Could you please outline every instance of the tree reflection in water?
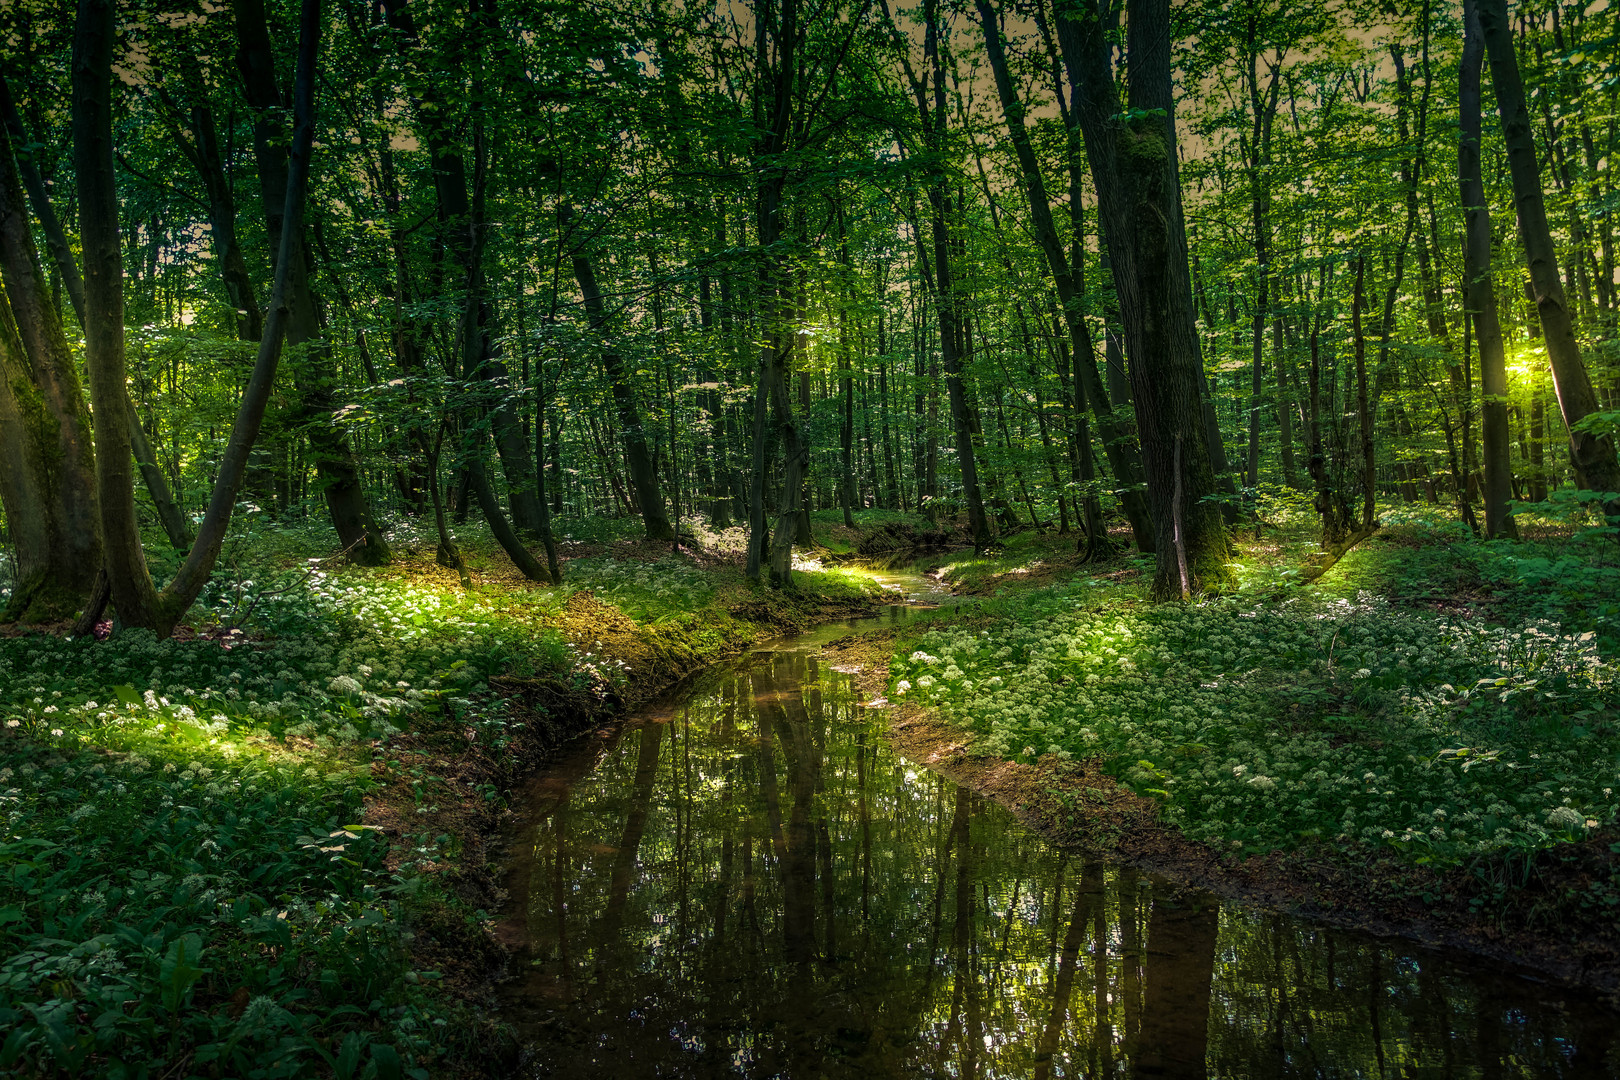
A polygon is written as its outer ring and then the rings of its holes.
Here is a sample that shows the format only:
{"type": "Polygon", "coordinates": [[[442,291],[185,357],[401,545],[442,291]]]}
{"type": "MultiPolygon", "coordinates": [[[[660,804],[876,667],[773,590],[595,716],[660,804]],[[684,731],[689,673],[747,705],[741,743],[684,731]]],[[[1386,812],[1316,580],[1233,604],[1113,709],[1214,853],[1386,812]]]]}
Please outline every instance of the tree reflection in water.
{"type": "Polygon", "coordinates": [[[521,975],[507,987],[511,1013],[534,1045],[533,1073],[587,1077],[859,1077],[1550,1076],[1610,1076],[1613,1016],[1505,978],[1464,970],[1433,955],[1216,902],[1206,894],[1174,890],[1130,870],[1077,861],[1049,847],[1001,809],[894,755],[879,736],[882,718],[857,705],[849,680],[804,651],[762,652],[689,688],[672,708],[562,764],[541,782],[512,880],[521,975]]]}

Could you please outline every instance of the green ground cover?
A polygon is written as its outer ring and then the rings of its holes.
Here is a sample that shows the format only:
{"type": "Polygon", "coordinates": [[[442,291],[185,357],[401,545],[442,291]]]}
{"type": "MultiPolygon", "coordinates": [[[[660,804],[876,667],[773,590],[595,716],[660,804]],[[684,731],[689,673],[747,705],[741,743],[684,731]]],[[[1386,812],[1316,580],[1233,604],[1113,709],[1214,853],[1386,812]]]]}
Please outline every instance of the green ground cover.
{"type": "MultiPolygon", "coordinates": [[[[455,1059],[476,1060],[478,1026],[412,959],[413,926],[432,907],[455,902],[422,867],[453,858],[446,836],[425,832],[387,841],[362,823],[362,799],[376,787],[372,769],[403,731],[448,722],[499,756],[517,723],[488,685],[498,675],[542,678],[584,692],[610,692],[626,683],[625,659],[568,631],[568,599],[584,590],[631,616],[649,639],[678,634],[694,657],[772,632],[731,615],[730,607],[753,596],[738,567],[635,547],[568,561],[566,586],[552,589],[516,582],[486,536],[467,536],[468,562],[491,573],[468,591],[430,562],[432,547],[423,537],[395,537],[401,563],[378,571],[309,563],[309,553],[334,547],[324,531],[271,530],[241,545],[189,622],[197,633],[182,641],[126,631],[103,641],[36,634],[0,638],[0,1056],[0,1072],[27,1075],[419,1078],[455,1059]]],[[[801,598],[869,600],[878,590],[858,573],[799,574],[801,598]]],[[[611,535],[610,527],[587,521],[580,531],[611,535]]]]}
{"type": "Polygon", "coordinates": [[[1597,533],[1521,544],[1479,543],[1462,531],[1411,517],[1358,548],[1317,586],[1277,593],[1278,567],[1242,566],[1236,592],[1183,605],[1149,605],[1135,585],[1082,580],[1003,591],[982,606],[971,627],[938,623],[904,642],[892,665],[892,693],[920,698],[977,735],[988,752],[1028,760],[1041,755],[1093,759],[1134,790],[1161,800],[1164,818],[1198,840],[1249,853],[1315,842],[1396,850],[1421,863],[1451,864],[1503,849],[1533,850],[1576,838],[1615,819],[1620,781],[1620,673],[1612,659],[1612,610],[1613,540],[1597,533]]]}

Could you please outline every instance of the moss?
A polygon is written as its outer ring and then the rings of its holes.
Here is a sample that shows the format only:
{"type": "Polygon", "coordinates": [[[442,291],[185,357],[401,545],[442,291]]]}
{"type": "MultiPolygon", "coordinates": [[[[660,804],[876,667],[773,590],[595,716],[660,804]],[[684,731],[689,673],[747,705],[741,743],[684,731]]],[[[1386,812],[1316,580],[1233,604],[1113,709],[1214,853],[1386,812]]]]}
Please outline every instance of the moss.
{"type": "Polygon", "coordinates": [[[83,605],[84,591],[57,581],[47,570],[41,569],[16,584],[7,605],[0,613],[0,621],[16,623],[27,626],[40,626],[57,623],[74,618],[83,605]]]}

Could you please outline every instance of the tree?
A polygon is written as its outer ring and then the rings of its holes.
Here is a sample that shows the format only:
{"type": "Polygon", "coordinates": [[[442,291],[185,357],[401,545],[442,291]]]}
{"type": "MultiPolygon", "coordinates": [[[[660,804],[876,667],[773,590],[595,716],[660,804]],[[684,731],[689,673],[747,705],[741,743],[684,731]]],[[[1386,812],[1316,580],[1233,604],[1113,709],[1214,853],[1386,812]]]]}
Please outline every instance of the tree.
{"type": "MultiPolygon", "coordinates": [[[[294,369],[302,398],[306,431],[323,483],[325,500],[345,554],[353,561],[368,565],[385,565],[391,558],[387,542],[373,517],[349,441],[334,423],[328,358],[310,275],[311,248],[300,228],[291,237],[292,262],[288,286],[291,310],[287,333],[287,346],[306,349],[305,362],[294,369]]],[[[289,226],[283,211],[289,178],[285,136],[277,119],[284,104],[277,85],[274,55],[261,0],[233,0],[238,43],[237,60],[249,106],[255,113],[253,140],[268,234],[279,261],[281,231],[289,226]]]]}
{"type": "Polygon", "coordinates": [[[1014,90],[1001,40],[999,21],[988,0],[978,0],[978,9],[985,36],[987,53],[1028,199],[1035,236],[1049,270],[1069,335],[1076,380],[1103,434],[1104,445],[1121,488],[1120,499],[1141,552],[1153,552],[1156,543],[1146,503],[1136,486],[1140,481],[1140,465],[1133,444],[1115,421],[1109,393],[1099,376],[1074,273],[1057,232],[1042,174],[1025,126],[1025,107],[1014,90]]]}
{"type": "MultiPolygon", "coordinates": [[[[1537,151],[1504,0],[1477,0],[1475,9],[1487,53],[1507,155],[1522,245],[1529,274],[1530,296],[1538,315],[1560,409],[1568,429],[1571,464],[1592,488],[1611,495],[1620,491],[1620,466],[1612,438],[1581,423],[1598,410],[1598,402],[1577,341],[1546,212],[1537,151]]],[[[1620,499],[1609,499],[1609,514],[1620,514],[1620,499]]]]}
{"type": "MultiPolygon", "coordinates": [[[[673,542],[676,533],[667,513],[633,386],[618,348],[609,342],[600,350],[601,361],[608,380],[625,445],[631,480],[647,539],[673,542]]],[[[574,252],[570,260],[574,277],[579,287],[591,333],[602,336],[609,334],[609,313],[586,249],[589,233],[576,228],[576,217],[572,208],[564,204],[559,211],[559,222],[574,252]]]]}
{"type": "Polygon", "coordinates": [[[1070,81],[1075,115],[1084,137],[1118,293],[1151,509],[1155,519],[1157,566],[1152,592],[1160,599],[1180,597],[1222,582],[1229,548],[1220,511],[1210,497],[1216,493],[1200,402],[1202,363],[1195,323],[1180,195],[1170,71],[1169,0],[1132,0],[1127,17],[1128,98],[1121,103],[1114,82],[1104,9],[1094,0],[1084,0],[1058,13],[1058,36],[1070,81]]]}
{"type": "Polygon", "coordinates": [[[1480,97],[1484,50],[1476,0],[1464,0],[1465,39],[1459,73],[1460,142],[1459,147],[1460,200],[1465,212],[1464,252],[1464,304],[1479,347],[1482,397],[1483,487],[1486,538],[1517,535],[1516,526],[1506,507],[1511,493],[1510,436],[1508,425],[1508,390],[1504,348],[1491,269],[1491,222],[1483,181],[1480,147],[1480,97]]]}
{"type": "MultiPolygon", "coordinates": [[[[48,197],[45,185],[29,154],[17,154],[15,160],[20,177],[77,320],[83,326],[85,305],[82,279],[69,242],[48,197]]],[[[143,428],[129,403],[131,411],[131,439],[135,460],[168,539],[177,550],[185,551],[191,544],[191,530],[174,498],[143,428]]],[[[0,75],[0,119],[14,149],[26,142],[27,136],[5,79],[0,75]]]]}
{"type": "Polygon", "coordinates": [[[276,277],[265,329],[196,541],[176,575],[160,593],[154,586],[143,553],[134,501],[128,409],[124,405],[126,377],[122,253],[114,172],[111,84],[115,25],[113,0],[79,0],[73,57],[73,144],[84,256],[86,363],[97,448],[95,476],[111,597],[124,626],[147,628],[166,638],[205,585],[223,544],[250,453],[269,400],[291,313],[290,279],[305,202],[314,129],[314,84],[320,25],[320,0],[302,0],[294,97],[294,127],[289,151],[276,277]]]}
{"type": "Polygon", "coordinates": [[[89,594],[103,559],[95,476],[96,458],[90,422],[77,371],[55,306],[51,302],[29,223],[9,125],[0,124],[0,280],[5,288],[0,307],[0,449],[6,463],[0,472],[0,498],[14,537],[17,582],[4,614],[8,620],[49,621],[74,614],[89,594]]]}

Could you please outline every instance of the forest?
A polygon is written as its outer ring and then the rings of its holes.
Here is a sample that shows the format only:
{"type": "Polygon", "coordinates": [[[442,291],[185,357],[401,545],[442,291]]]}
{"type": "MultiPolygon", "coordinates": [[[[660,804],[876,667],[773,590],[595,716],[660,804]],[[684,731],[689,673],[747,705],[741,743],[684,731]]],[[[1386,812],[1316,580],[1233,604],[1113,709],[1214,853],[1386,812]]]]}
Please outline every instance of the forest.
{"type": "Polygon", "coordinates": [[[1620,8],[1604,0],[716,0],[8,0],[0,25],[0,1077],[1172,1075],[1613,1075],[1620,1072],[1620,726],[1620,8]],[[1569,991],[1563,1006],[1503,970],[1569,991]]]}

